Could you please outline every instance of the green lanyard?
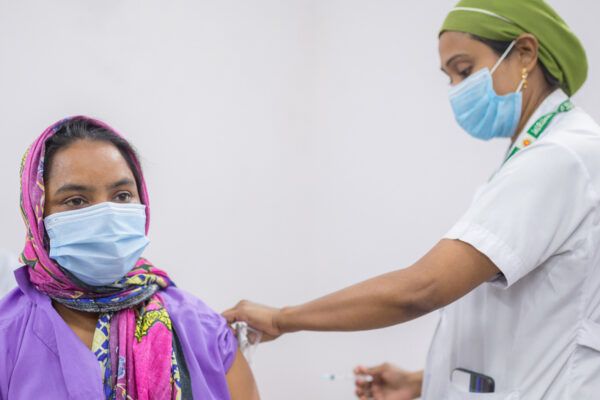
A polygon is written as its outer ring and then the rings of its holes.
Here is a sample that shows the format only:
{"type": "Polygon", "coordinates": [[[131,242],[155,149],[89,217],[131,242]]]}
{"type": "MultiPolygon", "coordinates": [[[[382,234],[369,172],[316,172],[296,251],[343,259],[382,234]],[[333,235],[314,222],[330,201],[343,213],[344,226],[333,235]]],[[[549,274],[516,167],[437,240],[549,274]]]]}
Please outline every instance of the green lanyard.
{"type": "Polygon", "coordinates": [[[528,147],[536,141],[545,130],[556,115],[563,112],[567,112],[573,109],[575,107],[569,98],[562,103],[560,105],[556,111],[546,114],[541,117],[525,132],[516,140],[513,148],[505,160],[503,164],[507,162],[512,156],[523,148],[528,147]]]}

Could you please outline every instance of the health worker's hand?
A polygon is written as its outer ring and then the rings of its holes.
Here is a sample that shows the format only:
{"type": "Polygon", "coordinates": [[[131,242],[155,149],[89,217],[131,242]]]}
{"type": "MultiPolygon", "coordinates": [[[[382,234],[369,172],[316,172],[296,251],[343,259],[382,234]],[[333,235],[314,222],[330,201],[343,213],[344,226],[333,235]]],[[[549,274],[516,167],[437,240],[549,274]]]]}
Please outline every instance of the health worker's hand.
{"type": "Polygon", "coordinates": [[[408,372],[387,363],[378,366],[370,368],[359,366],[355,368],[354,373],[358,375],[363,374],[372,376],[372,382],[367,382],[362,379],[356,379],[356,395],[362,400],[372,399],[377,400],[411,400],[417,398],[421,395],[421,388],[423,375],[423,371],[415,372],[408,372]]]}
{"type": "Polygon", "coordinates": [[[280,313],[280,309],[275,308],[251,302],[246,300],[242,300],[234,307],[223,312],[222,315],[230,324],[237,321],[241,321],[246,322],[249,326],[262,332],[262,337],[261,342],[273,340],[280,336],[283,333],[277,323],[277,317],[280,313]]]}

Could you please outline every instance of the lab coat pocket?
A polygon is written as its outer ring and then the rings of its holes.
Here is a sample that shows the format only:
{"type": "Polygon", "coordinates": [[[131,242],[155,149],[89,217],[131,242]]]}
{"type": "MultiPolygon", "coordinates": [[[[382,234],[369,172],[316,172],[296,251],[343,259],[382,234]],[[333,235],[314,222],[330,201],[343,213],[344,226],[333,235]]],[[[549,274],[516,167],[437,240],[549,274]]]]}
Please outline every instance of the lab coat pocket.
{"type": "Polygon", "coordinates": [[[479,400],[477,399],[486,400],[519,400],[520,396],[518,391],[507,391],[492,393],[476,393],[464,392],[453,383],[449,381],[448,389],[444,398],[444,400],[479,400]]]}
{"type": "Polygon", "coordinates": [[[581,324],[578,333],[577,341],[578,345],[600,352],[600,324],[591,320],[584,320],[581,324]]]}
{"type": "Polygon", "coordinates": [[[597,380],[600,375],[600,323],[587,319],[580,324],[577,336],[577,345],[571,359],[571,367],[569,383],[569,391],[572,399],[597,399],[600,388],[600,382],[597,380]]]}

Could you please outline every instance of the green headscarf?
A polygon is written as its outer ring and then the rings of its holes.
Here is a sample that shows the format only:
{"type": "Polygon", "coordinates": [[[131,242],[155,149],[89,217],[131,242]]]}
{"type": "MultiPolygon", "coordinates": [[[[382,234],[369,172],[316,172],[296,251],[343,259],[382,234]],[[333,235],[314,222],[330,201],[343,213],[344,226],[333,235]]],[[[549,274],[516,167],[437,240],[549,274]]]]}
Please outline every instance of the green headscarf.
{"type": "Polygon", "coordinates": [[[544,0],[460,0],[453,10],[448,14],[440,32],[449,31],[456,31],[468,33],[488,39],[503,41],[512,41],[525,32],[535,36],[539,43],[538,56],[540,61],[553,76],[558,79],[564,91],[571,97],[583,84],[586,80],[588,67],[585,51],[579,40],[557,13],[544,0]]]}

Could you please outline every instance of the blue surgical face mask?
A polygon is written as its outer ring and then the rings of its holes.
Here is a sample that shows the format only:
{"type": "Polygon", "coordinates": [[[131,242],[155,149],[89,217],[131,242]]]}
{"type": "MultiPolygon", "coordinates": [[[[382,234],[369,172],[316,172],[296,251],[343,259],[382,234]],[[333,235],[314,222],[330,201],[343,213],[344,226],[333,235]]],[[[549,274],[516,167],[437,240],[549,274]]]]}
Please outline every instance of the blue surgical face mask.
{"type": "Polygon", "coordinates": [[[52,214],[44,219],[46,231],[50,240],[50,258],[54,259],[58,264],[86,284],[93,286],[104,286],[114,283],[126,275],[134,266],[149,242],[145,235],[146,215],[146,205],[134,204],[124,204],[107,202],[80,209],[52,214]]]}
{"type": "Polygon", "coordinates": [[[457,121],[462,128],[473,137],[484,140],[512,137],[515,133],[521,116],[522,96],[520,90],[524,81],[523,79],[515,92],[502,96],[497,95],[493,88],[492,74],[509,53],[515,42],[513,41],[491,71],[485,68],[473,74],[459,84],[449,89],[449,98],[457,121]]]}

